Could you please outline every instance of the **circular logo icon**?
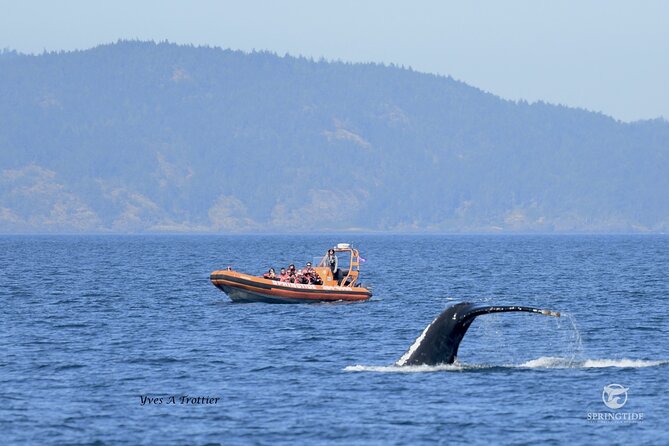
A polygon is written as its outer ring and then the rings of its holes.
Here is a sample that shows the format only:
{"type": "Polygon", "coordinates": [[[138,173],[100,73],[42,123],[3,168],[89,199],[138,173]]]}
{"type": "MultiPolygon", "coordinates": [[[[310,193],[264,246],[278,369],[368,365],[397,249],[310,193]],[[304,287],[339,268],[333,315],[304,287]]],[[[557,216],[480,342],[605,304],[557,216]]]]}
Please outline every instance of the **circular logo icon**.
{"type": "Polygon", "coordinates": [[[626,403],[627,399],[627,391],[630,389],[618,384],[610,384],[603,387],[602,399],[605,405],[611,409],[619,409],[623,407],[626,403]]]}

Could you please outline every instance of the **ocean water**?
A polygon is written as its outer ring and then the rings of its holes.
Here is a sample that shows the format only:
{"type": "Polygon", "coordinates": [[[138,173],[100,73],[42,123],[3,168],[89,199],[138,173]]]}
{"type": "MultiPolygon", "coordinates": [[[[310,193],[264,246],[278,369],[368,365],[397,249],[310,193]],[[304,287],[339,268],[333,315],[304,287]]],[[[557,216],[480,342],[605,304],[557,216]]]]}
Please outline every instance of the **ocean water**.
{"type": "Polygon", "coordinates": [[[141,444],[626,444],[667,444],[669,440],[669,236],[486,236],[294,235],[278,236],[0,236],[0,443],[8,444],[136,445],[141,444]],[[362,251],[364,282],[373,286],[374,296],[369,302],[298,305],[234,304],[208,281],[210,271],[226,267],[259,274],[269,267],[304,263],[338,242],[351,242],[362,251]],[[432,319],[450,304],[462,301],[535,306],[563,312],[561,319],[521,313],[479,316],[462,342],[456,365],[399,367],[393,365],[432,319]],[[628,389],[624,407],[612,410],[603,403],[603,388],[614,383],[628,389]]]}

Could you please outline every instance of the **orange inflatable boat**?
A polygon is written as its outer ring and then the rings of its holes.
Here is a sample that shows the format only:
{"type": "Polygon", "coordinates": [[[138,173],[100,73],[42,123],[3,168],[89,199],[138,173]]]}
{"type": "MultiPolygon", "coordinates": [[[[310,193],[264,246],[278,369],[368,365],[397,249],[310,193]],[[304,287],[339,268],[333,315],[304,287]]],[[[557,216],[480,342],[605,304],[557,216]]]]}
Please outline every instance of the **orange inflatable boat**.
{"type": "Polygon", "coordinates": [[[317,283],[300,283],[296,280],[292,281],[284,281],[251,275],[235,271],[230,268],[226,270],[218,270],[211,273],[210,279],[213,284],[229,296],[232,301],[238,302],[296,303],[334,301],[361,301],[369,299],[372,295],[370,288],[364,286],[359,283],[360,275],[360,263],[365,261],[360,258],[358,250],[353,248],[348,244],[342,243],[333,248],[337,261],[333,264],[328,261],[328,254],[314,262],[317,266],[313,267],[319,279],[317,283]]]}

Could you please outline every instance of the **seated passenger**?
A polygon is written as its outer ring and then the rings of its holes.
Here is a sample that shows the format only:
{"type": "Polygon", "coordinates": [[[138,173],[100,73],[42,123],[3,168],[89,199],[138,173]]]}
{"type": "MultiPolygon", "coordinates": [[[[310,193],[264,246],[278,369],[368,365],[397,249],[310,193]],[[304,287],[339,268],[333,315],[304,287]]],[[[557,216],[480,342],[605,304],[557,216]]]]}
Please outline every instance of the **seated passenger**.
{"type": "Polygon", "coordinates": [[[314,274],[312,278],[311,283],[317,285],[323,285],[323,282],[321,278],[318,273],[314,271],[314,274]]]}
{"type": "Polygon", "coordinates": [[[275,273],[275,271],[273,267],[270,267],[267,273],[263,274],[263,278],[271,280],[278,280],[278,278],[275,273]]]}
{"type": "Polygon", "coordinates": [[[308,284],[322,284],[322,281],[316,271],[312,266],[312,262],[307,262],[305,267],[302,271],[302,275],[306,278],[308,284]]]}
{"type": "Polygon", "coordinates": [[[288,268],[288,272],[289,280],[287,280],[291,283],[295,283],[296,282],[297,274],[296,268],[294,264],[290,264],[288,268]]]}
{"type": "Polygon", "coordinates": [[[286,272],[286,268],[281,268],[280,272],[279,279],[281,282],[289,282],[289,279],[290,277],[287,271],[286,272]]]}

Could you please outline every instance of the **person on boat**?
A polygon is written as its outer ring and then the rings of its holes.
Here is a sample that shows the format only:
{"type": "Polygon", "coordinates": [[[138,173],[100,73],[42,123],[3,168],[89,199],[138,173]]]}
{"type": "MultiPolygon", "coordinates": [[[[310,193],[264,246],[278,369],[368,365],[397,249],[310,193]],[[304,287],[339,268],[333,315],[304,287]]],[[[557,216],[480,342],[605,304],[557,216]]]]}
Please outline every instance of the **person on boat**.
{"type": "Polygon", "coordinates": [[[325,261],[325,266],[329,267],[333,275],[334,280],[339,281],[338,272],[338,259],[335,253],[335,249],[329,249],[326,256],[325,261]]]}
{"type": "Polygon", "coordinates": [[[290,264],[288,268],[288,272],[289,280],[287,280],[291,283],[296,283],[297,275],[297,273],[296,268],[294,264],[290,264]]]}
{"type": "MultiPolygon", "coordinates": [[[[304,284],[309,284],[310,282],[309,278],[309,274],[307,266],[305,266],[305,267],[298,271],[296,271],[295,282],[295,283],[304,284]]],[[[310,263],[311,262],[306,263],[309,265],[310,263]]]]}
{"type": "Polygon", "coordinates": [[[315,270],[313,274],[310,278],[310,283],[316,285],[323,285],[323,282],[321,278],[317,272],[315,270]]]}
{"type": "Polygon", "coordinates": [[[280,272],[279,279],[281,282],[289,282],[289,279],[290,277],[287,271],[286,272],[286,268],[281,268],[280,272]]]}
{"type": "Polygon", "coordinates": [[[263,275],[263,278],[271,280],[278,280],[278,278],[273,267],[270,267],[268,271],[268,272],[263,275]]]}
{"type": "Polygon", "coordinates": [[[329,249],[325,260],[325,266],[328,266],[332,272],[334,274],[338,267],[338,259],[335,253],[334,249],[329,249]]]}
{"type": "Polygon", "coordinates": [[[301,273],[307,283],[312,284],[322,284],[322,281],[316,271],[312,266],[312,262],[307,262],[301,273]]]}

